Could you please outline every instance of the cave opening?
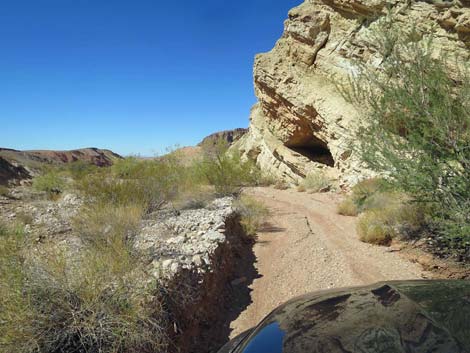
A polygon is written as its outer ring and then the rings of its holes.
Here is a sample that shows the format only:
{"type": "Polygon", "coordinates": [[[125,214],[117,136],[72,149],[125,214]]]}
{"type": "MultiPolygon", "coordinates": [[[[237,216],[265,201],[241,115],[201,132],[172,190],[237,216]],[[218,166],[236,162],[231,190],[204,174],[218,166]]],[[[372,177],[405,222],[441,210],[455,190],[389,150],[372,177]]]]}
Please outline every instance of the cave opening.
{"type": "Polygon", "coordinates": [[[333,157],[328,147],[316,144],[316,145],[291,146],[286,146],[290,149],[296,152],[312,161],[326,165],[330,167],[334,167],[335,162],[333,157]]]}

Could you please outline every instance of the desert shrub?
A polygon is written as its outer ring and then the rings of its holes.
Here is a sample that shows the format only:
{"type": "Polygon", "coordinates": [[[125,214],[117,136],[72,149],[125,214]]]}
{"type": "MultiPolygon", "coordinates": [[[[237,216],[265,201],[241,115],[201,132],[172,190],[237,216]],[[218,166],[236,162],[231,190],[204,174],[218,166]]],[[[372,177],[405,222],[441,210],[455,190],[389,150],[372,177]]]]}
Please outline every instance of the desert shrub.
{"type": "Polygon", "coordinates": [[[148,168],[152,162],[152,161],[139,160],[137,157],[129,157],[116,161],[111,167],[112,172],[116,177],[121,178],[131,178],[136,177],[143,172],[142,167],[147,170],[144,172],[148,172],[148,168]]]}
{"type": "Polygon", "coordinates": [[[46,192],[50,196],[57,195],[63,192],[66,185],[65,179],[57,173],[53,171],[38,176],[33,179],[33,188],[39,191],[46,192]]]}
{"type": "Polygon", "coordinates": [[[337,212],[343,215],[354,216],[369,209],[384,208],[389,206],[402,198],[401,194],[394,192],[390,185],[385,180],[377,178],[367,179],[360,182],[353,187],[350,194],[338,205],[337,212]]]}
{"type": "Polygon", "coordinates": [[[262,179],[262,173],[252,160],[242,160],[240,153],[237,151],[227,151],[227,145],[222,142],[220,142],[209,149],[205,151],[203,160],[199,162],[197,167],[199,174],[203,176],[209,184],[214,186],[217,194],[222,195],[233,195],[239,193],[242,186],[257,185],[262,179]]]}
{"type": "Polygon", "coordinates": [[[165,200],[164,196],[160,188],[161,185],[151,179],[118,179],[107,176],[95,175],[86,178],[77,186],[78,190],[97,204],[105,205],[109,204],[117,206],[134,205],[141,206],[146,212],[150,212],[159,207],[165,200]]]}
{"type": "Polygon", "coordinates": [[[338,214],[344,215],[347,216],[356,216],[360,213],[357,206],[354,202],[351,197],[347,197],[337,206],[337,210],[338,214]]]}
{"type": "Polygon", "coordinates": [[[84,161],[76,161],[66,165],[65,170],[74,180],[80,180],[97,171],[98,167],[90,163],[88,163],[84,161]]]}
{"type": "Polygon", "coordinates": [[[24,257],[22,251],[24,243],[24,236],[21,228],[8,227],[4,224],[0,223],[0,330],[0,346],[4,352],[22,352],[17,349],[17,344],[30,345],[32,348],[34,343],[32,334],[28,329],[29,325],[34,317],[28,298],[23,293],[26,283],[26,278],[24,266],[24,257]]]}
{"type": "Polygon", "coordinates": [[[395,235],[392,229],[388,223],[387,215],[383,212],[375,211],[368,211],[361,216],[358,221],[357,226],[357,230],[359,237],[361,241],[374,244],[385,245],[389,244],[392,239],[395,235]]]}
{"type": "Polygon", "coordinates": [[[7,351],[13,353],[40,352],[101,352],[105,353],[128,352],[149,352],[164,351],[168,342],[166,336],[166,316],[162,302],[161,292],[157,285],[148,281],[137,255],[133,253],[124,233],[120,230],[108,234],[106,243],[95,242],[78,254],[73,255],[73,262],[64,250],[52,249],[25,261],[22,255],[23,241],[19,234],[0,226],[0,272],[2,279],[0,286],[0,346],[7,351]]]}
{"type": "Polygon", "coordinates": [[[0,196],[8,197],[10,194],[9,188],[5,186],[1,185],[0,186],[0,196]]]}
{"type": "Polygon", "coordinates": [[[369,167],[379,172],[386,173],[390,182],[407,193],[417,202],[429,204],[433,210],[432,225],[436,232],[451,239],[459,239],[454,243],[464,244],[469,241],[470,227],[470,127],[470,81],[468,77],[468,69],[457,60],[452,63],[443,56],[437,56],[431,40],[423,39],[423,35],[414,29],[404,30],[396,25],[392,18],[384,18],[376,23],[376,45],[382,58],[382,64],[378,70],[359,63],[357,67],[357,74],[351,81],[347,96],[354,103],[368,109],[354,139],[360,154],[369,167]]]}
{"type": "Polygon", "coordinates": [[[84,240],[96,244],[110,244],[108,243],[114,241],[117,235],[123,236],[121,242],[128,241],[132,235],[136,233],[140,226],[144,210],[140,205],[132,204],[125,205],[99,204],[97,205],[92,205],[82,209],[80,213],[74,218],[73,223],[75,232],[84,240]]]}
{"type": "Polygon", "coordinates": [[[240,196],[235,203],[235,207],[236,211],[240,214],[241,218],[241,223],[247,235],[255,235],[269,214],[268,210],[264,204],[250,197],[246,196],[240,196]]]}
{"type": "Polygon", "coordinates": [[[308,174],[305,178],[301,181],[300,186],[311,192],[320,192],[329,190],[332,186],[332,180],[326,176],[324,172],[320,171],[316,171],[308,174]]]}
{"type": "Polygon", "coordinates": [[[367,209],[360,217],[357,224],[357,231],[360,239],[365,242],[383,245],[389,244],[392,239],[396,237],[407,238],[413,237],[422,230],[426,222],[426,212],[417,204],[413,204],[403,200],[391,203],[384,207],[367,209]]]}
{"type": "Polygon", "coordinates": [[[359,212],[361,212],[368,208],[368,206],[371,202],[371,198],[380,193],[387,190],[387,185],[385,180],[376,178],[367,179],[360,182],[353,187],[351,191],[351,199],[358,209],[359,212]]]}

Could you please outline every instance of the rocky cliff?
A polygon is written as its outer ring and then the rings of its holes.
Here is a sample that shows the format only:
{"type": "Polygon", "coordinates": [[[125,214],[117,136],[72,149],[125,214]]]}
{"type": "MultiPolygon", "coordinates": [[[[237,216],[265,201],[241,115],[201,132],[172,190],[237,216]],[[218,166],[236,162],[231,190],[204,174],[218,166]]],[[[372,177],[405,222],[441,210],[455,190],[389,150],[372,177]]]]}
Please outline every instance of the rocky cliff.
{"type": "Polygon", "coordinates": [[[468,61],[470,54],[470,0],[450,1],[431,0],[427,1],[343,0],[306,0],[303,4],[291,10],[286,21],[283,35],[270,52],[256,56],[254,68],[254,82],[258,103],[252,108],[249,132],[234,145],[248,157],[256,160],[261,168],[289,182],[295,182],[312,171],[321,168],[340,177],[345,184],[353,184],[364,172],[350,147],[350,132],[356,126],[361,113],[358,109],[347,103],[337,88],[337,83],[346,81],[355,71],[358,60],[376,67],[380,66],[381,61],[373,41],[373,32],[386,15],[402,27],[416,26],[423,40],[433,35],[435,47],[448,57],[455,56],[464,62],[468,61]]]}

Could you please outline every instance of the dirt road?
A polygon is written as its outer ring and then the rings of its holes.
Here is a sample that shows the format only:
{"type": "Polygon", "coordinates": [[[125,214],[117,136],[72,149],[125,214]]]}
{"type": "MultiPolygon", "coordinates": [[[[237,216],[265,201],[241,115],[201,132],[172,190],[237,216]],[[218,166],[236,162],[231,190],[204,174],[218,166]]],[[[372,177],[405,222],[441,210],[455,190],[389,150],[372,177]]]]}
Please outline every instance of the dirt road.
{"type": "Polygon", "coordinates": [[[255,266],[259,277],[250,285],[252,302],[231,324],[231,337],[255,325],[274,308],[292,297],[317,290],[338,287],[361,285],[384,280],[399,279],[414,279],[428,276],[418,264],[414,264],[403,258],[396,252],[391,252],[389,248],[376,246],[360,242],[355,231],[356,218],[337,215],[336,206],[342,197],[334,193],[318,194],[299,193],[295,190],[278,190],[271,188],[253,188],[245,192],[266,204],[271,213],[266,225],[259,233],[254,249],[256,260],[255,266]]]}

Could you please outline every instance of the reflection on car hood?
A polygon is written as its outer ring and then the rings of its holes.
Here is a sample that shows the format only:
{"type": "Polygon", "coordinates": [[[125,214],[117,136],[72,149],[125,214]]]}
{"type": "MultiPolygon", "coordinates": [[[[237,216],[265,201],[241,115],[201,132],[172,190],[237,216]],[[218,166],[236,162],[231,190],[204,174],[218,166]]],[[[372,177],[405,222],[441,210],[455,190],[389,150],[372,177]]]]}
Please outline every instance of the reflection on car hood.
{"type": "Polygon", "coordinates": [[[370,353],[396,352],[470,352],[470,281],[392,281],[364,287],[318,292],[291,300],[274,311],[237,346],[233,353],[290,353],[323,352],[339,353],[352,352],[370,353]]]}

